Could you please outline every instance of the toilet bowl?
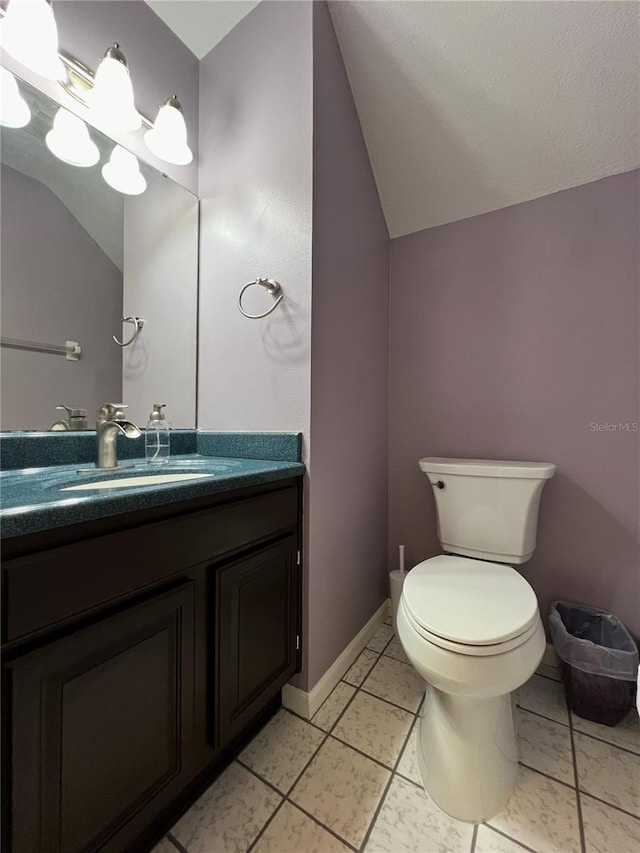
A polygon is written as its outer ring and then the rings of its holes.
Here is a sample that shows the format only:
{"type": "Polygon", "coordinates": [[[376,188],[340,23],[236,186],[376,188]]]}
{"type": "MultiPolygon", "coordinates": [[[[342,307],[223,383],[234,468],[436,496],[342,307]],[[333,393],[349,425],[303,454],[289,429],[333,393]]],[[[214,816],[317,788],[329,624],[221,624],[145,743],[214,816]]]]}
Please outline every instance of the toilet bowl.
{"type": "Polygon", "coordinates": [[[532,676],[543,657],[545,637],[535,594],[530,585],[508,562],[519,563],[529,558],[534,551],[539,499],[544,481],[552,476],[556,467],[542,463],[522,463],[428,458],[419,462],[435,488],[439,538],[445,529],[448,554],[435,557],[415,565],[405,579],[396,619],[398,636],[411,664],[425,681],[426,690],[417,739],[418,764],[425,789],[439,807],[454,818],[475,823],[489,819],[503,808],[515,784],[518,757],[510,695],[532,676]],[[468,478],[475,478],[471,488],[464,487],[468,478]]]}
{"type": "Polygon", "coordinates": [[[418,762],[425,787],[438,806],[457,819],[473,822],[487,820],[502,808],[514,785],[517,766],[517,750],[510,695],[533,675],[544,654],[545,637],[533,589],[512,568],[485,563],[481,569],[476,561],[443,555],[419,564],[407,576],[397,615],[397,632],[409,660],[426,683],[426,695],[419,727],[418,762]],[[446,638],[435,632],[448,627],[446,638]],[[470,581],[467,594],[459,586],[470,581]],[[486,592],[477,586],[487,580],[486,592]],[[474,614],[464,628],[468,613],[474,614]],[[447,594],[447,578],[452,580],[447,594]]]}

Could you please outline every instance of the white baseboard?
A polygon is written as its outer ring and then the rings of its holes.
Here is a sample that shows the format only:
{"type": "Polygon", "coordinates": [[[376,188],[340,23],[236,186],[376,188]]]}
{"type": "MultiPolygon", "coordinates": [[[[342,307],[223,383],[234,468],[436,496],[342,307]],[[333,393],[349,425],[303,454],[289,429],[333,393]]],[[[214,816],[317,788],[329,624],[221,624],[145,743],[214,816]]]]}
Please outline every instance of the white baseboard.
{"type": "Polygon", "coordinates": [[[308,693],[287,683],[283,688],[282,693],[282,705],[305,719],[311,719],[350,667],[372,637],[383,623],[389,612],[389,600],[387,599],[341,653],[312,689],[308,693]]]}
{"type": "Polygon", "coordinates": [[[561,663],[556,654],[553,645],[547,642],[543,657],[541,662],[537,669],[537,673],[558,680],[562,680],[562,672],[561,663]]]}

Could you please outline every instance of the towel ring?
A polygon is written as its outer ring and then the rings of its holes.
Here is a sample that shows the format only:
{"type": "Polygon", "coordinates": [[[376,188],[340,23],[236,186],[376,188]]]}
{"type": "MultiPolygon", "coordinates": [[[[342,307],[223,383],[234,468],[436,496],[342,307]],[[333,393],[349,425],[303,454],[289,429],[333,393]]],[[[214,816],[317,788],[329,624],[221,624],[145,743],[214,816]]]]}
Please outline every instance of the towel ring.
{"type": "Polygon", "coordinates": [[[145,323],[144,319],[137,317],[124,317],[122,320],[123,323],[129,323],[135,326],[135,329],[129,341],[122,342],[117,339],[115,335],[111,336],[116,344],[121,347],[125,347],[133,344],[139,335],[145,323]]]}
{"type": "Polygon", "coordinates": [[[250,319],[260,319],[265,317],[274,311],[277,306],[282,300],[284,296],[281,286],[277,281],[270,279],[262,278],[258,278],[246,284],[241,290],[238,299],[238,306],[241,313],[246,317],[250,319]],[[268,310],[263,313],[255,315],[248,314],[243,308],[242,303],[242,298],[246,290],[253,285],[259,285],[265,288],[273,297],[275,302],[268,310]]]}

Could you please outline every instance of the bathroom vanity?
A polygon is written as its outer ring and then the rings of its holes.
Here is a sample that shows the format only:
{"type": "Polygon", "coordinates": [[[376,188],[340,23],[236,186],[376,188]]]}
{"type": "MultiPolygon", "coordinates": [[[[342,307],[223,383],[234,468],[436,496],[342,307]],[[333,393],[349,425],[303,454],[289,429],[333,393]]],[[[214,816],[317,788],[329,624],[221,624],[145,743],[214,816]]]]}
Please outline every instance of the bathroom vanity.
{"type": "MultiPolygon", "coordinates": [[[[300,666],[301,520],[302,464],[237,459],[232,471],[185,483],[131,490],[124,494],[85,492],[61,509],[51,505],[34,530],[4,539],[2,576],[4,848],[13,853],[146,850],[152,846],[265,718],[279,706],[281,687],[300,666]],[[46,527],[55,513],[63,511],[77,523],[46,527]]],[[[198,470],[207,471],[208,461],[198,457],[198,470]]]]}

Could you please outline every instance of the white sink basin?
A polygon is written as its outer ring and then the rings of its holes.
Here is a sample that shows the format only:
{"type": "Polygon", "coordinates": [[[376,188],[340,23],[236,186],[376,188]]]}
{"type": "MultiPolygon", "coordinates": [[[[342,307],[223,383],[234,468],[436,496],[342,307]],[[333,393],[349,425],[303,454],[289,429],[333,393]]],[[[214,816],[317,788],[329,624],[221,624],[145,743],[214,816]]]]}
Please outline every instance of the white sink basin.
{"type": "Polygon", "coordinates": [[[76,491],[102,489],[110,489],[129,488],[167,483],[173,483],[210,477],[212,475],[205,473],[162,473],[164,474],[135,475],[99,481],[94,481],[76,485],[63,487],[59,491],[76,491]]]}

